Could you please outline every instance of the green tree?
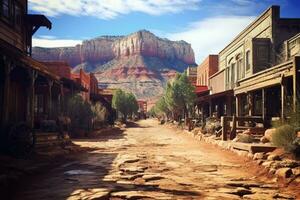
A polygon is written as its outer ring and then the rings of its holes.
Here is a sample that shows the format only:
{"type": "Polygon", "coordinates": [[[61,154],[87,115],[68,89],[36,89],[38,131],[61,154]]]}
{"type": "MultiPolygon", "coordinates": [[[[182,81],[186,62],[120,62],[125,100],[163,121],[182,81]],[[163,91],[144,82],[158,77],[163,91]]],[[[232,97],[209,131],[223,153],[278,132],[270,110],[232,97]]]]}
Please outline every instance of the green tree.
{"type": "Polygon", "coordinates": [[[114,93],[112,101],[112,105],[117,111],[121,113],[123,117],[123,121],[126,122],[128,116],[132,116],[132,115],[137,113],[138,109],[138,104],[136,98],[133,93],[128,93],[120,89],[119,89],[114,93]]]}
{"type": "Polygon", "coordinates": [[[177,74],[175,78],[172,82],[169,82],[166,86],[165,92],[162,98],[158,101],[157,102],[154,110],[156,115],[161,115],[163,112],[167,117],[171,114],[172,114],[172,118],[178,120],[178,116],[182,113],[183,113],[184,117],[188,119],[190,112],[191,114],[194,107],[194,106],[196,98],[196,95],[194,91],[195,88],[191,85],[185,72],[181,74],[177,74]]]}
{"type": "Polygon", "coordinates": [[[136,99],[136,98],[133,93],[129,92],[131,93],[127,93],[127,97],[129,112],[128,110],[129,115],[137,114],[139,108],[138,103],[136,99]]]}

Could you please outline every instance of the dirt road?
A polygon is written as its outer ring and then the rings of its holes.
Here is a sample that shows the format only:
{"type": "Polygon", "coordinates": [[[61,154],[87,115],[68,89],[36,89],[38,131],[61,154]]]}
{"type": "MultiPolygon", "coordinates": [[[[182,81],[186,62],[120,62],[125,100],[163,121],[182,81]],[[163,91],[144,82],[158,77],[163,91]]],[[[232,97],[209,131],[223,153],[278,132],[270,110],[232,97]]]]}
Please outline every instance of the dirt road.
{"type": "Polygon", "coordinates": [[[174,199],[279,199],[290,198],[292,193],[279,186],[273,180],[263,180],[257,177],[260,169],[256,169],[253,165],[232,153],[221,150],[214,146],[196,141],[192,138],[182,133],[160,125],[154,120],[139,121],[135,126],[126,128],[123,132],[114,133],[95,139],[80,140],[74,141],[78,146],[95,148],[91,152],[83,154],[75,159],[50,170],[43,175],[38,176],[28,184],[16,195],[15,199],[57,199],[174,199]]]}

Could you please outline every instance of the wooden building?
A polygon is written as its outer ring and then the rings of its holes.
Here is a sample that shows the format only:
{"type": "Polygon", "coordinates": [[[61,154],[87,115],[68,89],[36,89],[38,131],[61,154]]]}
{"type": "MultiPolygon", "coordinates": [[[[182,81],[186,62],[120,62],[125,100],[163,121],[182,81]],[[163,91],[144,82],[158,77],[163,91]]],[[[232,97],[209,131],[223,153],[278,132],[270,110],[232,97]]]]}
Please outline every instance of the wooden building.
{"type": "Polygon", "coordinates": [[[89,101],[90,101],[90,87],[91,79],[90,74],[86,73],[83,69],[80,69],[79,73],[75,72],[72,72],[71,74],[71,78],[84,87],[86,91],[83,91],[80,93],[84,100],[89,101]]]}
{"type": "Polygon", "coordinates": [[[218,55],[210,55],[197,67],[197,84],[196,88],[205,86],[207,89],[206,91],[196,92],[198,98],[197,102],[197,106],[200,114],[203,121],[208,117],[212,117],[213,116],[218,117],[226,115],[232,115],[232,108],[231,110],[232,105],[231,101],[233,94],[233,90],[225,90],[224,84],[224,70],[218,71],[218,55]]]}
{"type": "Polygon", "coordinates": [[[7,139],[17,138],[17,136],[24,134],[24,126],[28,132],[39,125],[40,120],[45,119],[53,119],[60,112],[54,108],[59,108],[61,91],[61,85],[59,77],[50,71],[46,66],[31,58],[31,52],[32,36],[39,28],[43,26],[51,29],[51,23],[44,15],[31,15],[27,14],[28,9],[27,4],[27,0],[2,0],[0,3],[0,77],[0,124],[1,140],[2,146],[8,145],[7,139]],[[23,128],[18,129],[19,125],[23,128]]]}
{"type": "Polygon", "coordinates": [[[289,19],[280,17],[280,6],[271,6],[239,34],[219,53],[219,58],[218,71],[209,78],[209,83],[210,95],[199,97],[199,102],[204,103],[209,101],[210,116],[216,111],[219,116],[258,116],[269,120],[275,117],[284,118],[288,108],[296,109],[297,100],[298,82],[299,52],[299,46],[300,19],[289,19]]]}
{"type": "Polygon", "coordinates": [[[67,104],[70,98],[77,94],[87,92],[89,91],[85,88],[77,81],[72,79],[72,69],[70,65],[66,62],[60,61],[49,61],[47,62],[40,62],[43,64],[52,72],[58,76],[59,76],[61,84],[61,93],[62,91],[61,98],[61,107],[59,108],[63,114],[66,114],[66,110],[67,104]]]}

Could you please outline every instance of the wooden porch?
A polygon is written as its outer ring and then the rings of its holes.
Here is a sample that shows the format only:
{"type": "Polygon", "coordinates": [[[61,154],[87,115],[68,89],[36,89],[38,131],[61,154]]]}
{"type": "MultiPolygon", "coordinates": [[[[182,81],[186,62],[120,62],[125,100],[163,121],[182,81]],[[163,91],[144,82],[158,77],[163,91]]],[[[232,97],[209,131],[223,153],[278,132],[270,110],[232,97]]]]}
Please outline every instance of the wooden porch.
{"type": "MultiPolygon", "coordinates": [[[[42,122],[46,120],[56,122],[57,117],[61,114],[62,85],[59,77],[49,71],[45,66],[18,50],[12,47],[0,39],[0,45],[4,44],[0,50],[0,112],[1,146],[7,149],[11,146],[12,139],[19,137],[23,134],[32,137],[32,146],[36,142],[34,135],[38,137],[43,131],[41,132],[42,122]],[[21,128],[26,126],[26,132],[21,128]]],[[[59,134],[56,130],[57,136],[59,134]]]]}

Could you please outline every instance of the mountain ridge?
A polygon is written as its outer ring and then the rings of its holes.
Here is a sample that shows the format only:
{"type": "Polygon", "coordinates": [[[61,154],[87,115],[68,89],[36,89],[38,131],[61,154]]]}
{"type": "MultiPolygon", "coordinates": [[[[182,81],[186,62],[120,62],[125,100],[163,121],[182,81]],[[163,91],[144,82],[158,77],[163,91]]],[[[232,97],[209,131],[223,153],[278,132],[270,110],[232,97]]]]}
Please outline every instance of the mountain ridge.
{"type": "Polygon", "coordinates": [[[164,85],[170,77],[174,76],[176,71],[181,72],[185,70],[187,66],[195,66],[194,52],[190,44],[184,41],[172,41],[168,39],[158,37],[149,31],[145,30],[141,30],[125,36],[102,36],[89,40],[84,40],[81,44],[71,47],[48,48],[36,47],[33,48],[33,57],[38,60],[43,61],[66,61],[72,66],[74,72],[83,69],[88,72],[94,72],[99,82],[108,82],[107,87],[115,87],[117,82],[118,87],[132,91],[139,98],[145,99],[161,95],[164,85]],[[118,84],[121,80],[127,82],[122,85],[118,84]],[[143,82],[146,81],[146,86],[143,82]],[[153,93],[152,90],[157,91],[153,93]]]}

